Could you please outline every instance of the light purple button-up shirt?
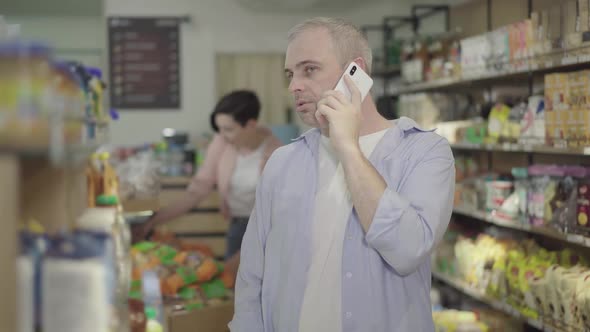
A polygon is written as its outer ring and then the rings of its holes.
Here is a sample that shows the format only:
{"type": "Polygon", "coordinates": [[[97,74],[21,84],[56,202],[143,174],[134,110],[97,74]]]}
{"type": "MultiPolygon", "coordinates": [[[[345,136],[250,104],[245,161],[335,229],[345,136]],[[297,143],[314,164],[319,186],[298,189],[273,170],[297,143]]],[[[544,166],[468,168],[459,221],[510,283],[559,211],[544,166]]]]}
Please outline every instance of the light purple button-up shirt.
{"type": "MultiPolygon", "coordinates": [[[[430,253],[447,228],[452,210],[455,177],[454,160],[448,142],[437,134],[420,129],[412,119],[400,118],[376,147],[369,160],[387,183],[387,188],[382,197],[368,232],[364,232],[356,213],[352,213],[347,225],[343,249],[342,272],[342,331],[377,332],[427,332],[434,331],[431,313],[430,292],[431,282],[430,253]]],[[[267,163],[257,190],[255,206],[243,240],[240,265],[236,286],[235,315],[230,325],[231,331],[250,332],[297,332],[310,263],[313,213],[317,183],[319,130],[311,130],[292,143],[277,150],[267,163]]]]}

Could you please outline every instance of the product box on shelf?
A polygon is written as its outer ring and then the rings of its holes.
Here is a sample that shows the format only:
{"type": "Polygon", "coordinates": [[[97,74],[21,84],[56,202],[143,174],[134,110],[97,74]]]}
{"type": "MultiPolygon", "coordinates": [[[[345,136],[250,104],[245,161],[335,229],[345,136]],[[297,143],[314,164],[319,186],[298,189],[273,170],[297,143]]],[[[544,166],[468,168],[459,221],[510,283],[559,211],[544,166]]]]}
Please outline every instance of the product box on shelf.
{"type": "Polygon", "coordinates": [[[563,21],[564,29],[564,34],[567,35],[579,31],[578,24],[577,25],[578,17],[578,10],[576,0],[568,0],[563,4],[562,15],[564,22],[563,21]]]}
{"type": "Polygon", "coordinates": [[[589,24],[590,18],[590,9],[588,0],[578,0],[578,27],[580,32],[584,32],[589,30],[590,28],[589,24]]]}
{"type": "Polygon", "coordinates": [[[530,17],[531,27],[531,53],[530,55],[534,58],[531,61],[531,65],[536,62],[535,56],[541,53],[540,47],[541,31],[540,32],[542,22],[541,21],[541,17],[539,12],[533,12],[530,17]]]}
{"type": "Polygon", "coordinates": [[[541,24],[539,34],[540,54],[546,54],[552,50],[552,46],[549,29],[549,11],[544,9],[541,13],[541,21],[540,19],[541,24]]]}
{"type": "Polygon", "coordinates": [[[547,26],[548,30],[548,36],[551,43],[551,49],[561,49],[563,40],[562,37],[562,23],[563,11],[561,5],[556,5],[548,8],[548,22],[547,26]]]}
{"type": "Polygon", "coordinates": [[[568,103],[570,107],[566,112],[565,121],[567,141],[569,147],[577,147],[578,145],[577,121],[579,106],[578,100],[579,96],[578,92],[580,87],[579,86],[580,82],[579,81],[580,76],[578,72],[573,72],[568,75],[569,94],[568,99],[569,97],[568,103]]]}
{"type": "Polygon", "coordinates": [[[586,71],[580,71],[569,74],[569,90],[570,88],[569,101],[570,109],[568,113],[567,124],[568,122],[568,146],[574,147],[585,146],[586,142],[584,130],[584,112],[586,105],[586,93],[589,82],[589,76],[590,72],[586,71]]]}
{"type": "Polygon", "coordinates": [[[564,11],[563,15],[564,19],[563,26],[564,24],[564,37],[565,41],[564,46],[569,49],[572,49],[578,47],[582,44],[582,31],[586,31],[581,28],[579,17],[580,18],[576,0],[568,0],[564,5],[564,11]]]}
{"type": "Polygon", "coordinates": [[[579,139],[579,146],[590,146],[590,70],[586,70],[581,72],[580,77],[580,89],[579,91],[580,97],[579,101],[577,130],[579,139]]]}
{"type": "Polygon", "coordinates": [[[549,74],[545,76],[545,105],[546,103],[545,122],[547,144],[551,146],[563,146],[567,139],[567,128],[565,119],[570,106],[566,103],[569,101],[569,87],[568,89],[569,78],[568,74],[558,73],[554,74],[549,74]]]}

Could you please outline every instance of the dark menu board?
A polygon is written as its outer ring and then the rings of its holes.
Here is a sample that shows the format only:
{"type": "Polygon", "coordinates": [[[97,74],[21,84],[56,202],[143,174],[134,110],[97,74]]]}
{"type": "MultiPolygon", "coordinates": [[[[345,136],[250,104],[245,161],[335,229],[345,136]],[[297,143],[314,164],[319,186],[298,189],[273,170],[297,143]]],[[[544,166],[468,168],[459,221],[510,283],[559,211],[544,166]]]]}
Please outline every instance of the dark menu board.
{"type": "Polygon", "coordinates": [[[113,107],[121,109],[180,109],[180,64],[179,25],[181,21],[175,18],[137,18],[113,17],[108,20],[110,79],[109,90],[113,107]]]}

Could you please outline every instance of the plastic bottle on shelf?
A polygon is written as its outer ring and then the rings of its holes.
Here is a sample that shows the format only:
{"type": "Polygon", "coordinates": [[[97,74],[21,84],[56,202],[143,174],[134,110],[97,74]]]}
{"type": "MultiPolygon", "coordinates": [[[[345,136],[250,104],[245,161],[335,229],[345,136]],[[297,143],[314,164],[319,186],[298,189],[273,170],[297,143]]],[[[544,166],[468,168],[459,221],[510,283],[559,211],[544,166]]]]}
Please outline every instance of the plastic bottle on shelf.
{"type": "Polygon", "coordinates": [[[164,332],[164,318],[163,303],[160,285],[160,281],[156,272],[151,270],[146,270],[142,276],[142,284],[143,298],[145,306],[145,312],[147,319],[147,327],[146,332],[164,332]]]}
{"type": "Polygon", "coordinates": [[[95,118],[97,122],[101,123],[107,120],[108,118],[104,110],[103,99],[104,88],[104,84],[102,81],[102,71],[98,68],[91,67],[87,67],[87,70],[91,77],[89,81],[89,90],[91,91],[92,99],[93,111],[95,118]]]}
{"type": "Polygon", "coordinates": [[[41,291],[40,274],[42,258],[45,253],[47,246],[47,237],[42,226],[38,222],[30,221],[20,234],[20,248],[21,252],[17,260],[17,276],[19,324],[18,329],[19,332],[32,332],[39,328],[41,319],[41,291]]]}
{"type": "Polygon", "coordinates": [[[516,195],[518,195],[518,214],[521,216],[526,216],[527,212],[527,197],[529,189],[530,183],[528,179],[528,172],[527,168],[517,167],[519,168],[513,168],[511,172],[515,179],[514,186],[516,195]]]}
{"type": "Polygon", "coordinates": [[[52,239],[50,249],[43,261],[42,276],[42,328],[44,332],[99,332],[112,331],[111,311],[112,307],[109,303],[109,273],[105,258],[108,254],[109,247],[107,237],[81,233],[61,235],[52,239]]]}
{"type": "Polygon", "coordinates": [[[101,166],[102,174],[102,191],[104,195],[118,197],[118,183],[116,171],[114,169],[110,164],[109,160],[110,158],[110,154],[106,152],[100,154],[99,157],[101,166]]]}
{"type": "Polygon", "coordinates": [[[117,197],[112,195],[99,195],[96,201],[96,207],[87,209],[78,220],[77,227],[80,230],[108,234],[112,244],[112,260],[109,261],[109,266],[112,270],[112,276],[110,280],[110,302],[113,307],[113,320],[117,329],[128,326],[127,297],[129,287],[131,270],[130,251],[130,236],[129,231],[122,217],[121,209],[117,197]]]}

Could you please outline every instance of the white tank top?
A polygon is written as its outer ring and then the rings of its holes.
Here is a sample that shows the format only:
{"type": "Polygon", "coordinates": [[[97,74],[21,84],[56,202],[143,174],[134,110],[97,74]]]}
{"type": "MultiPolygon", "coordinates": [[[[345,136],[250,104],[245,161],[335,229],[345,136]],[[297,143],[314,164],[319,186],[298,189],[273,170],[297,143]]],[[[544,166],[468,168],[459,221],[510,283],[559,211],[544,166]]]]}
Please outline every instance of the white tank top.
{"type": "Polygon", "coordinates": [[[255,199],[256,187],[260,176],[261,166],[264,151],[265,141],[252,153],[245,155],[238,155],[234,171],[230,180],[229,192],[227,200],[231,217],[249,217],[254,207],[255,199]]]}

